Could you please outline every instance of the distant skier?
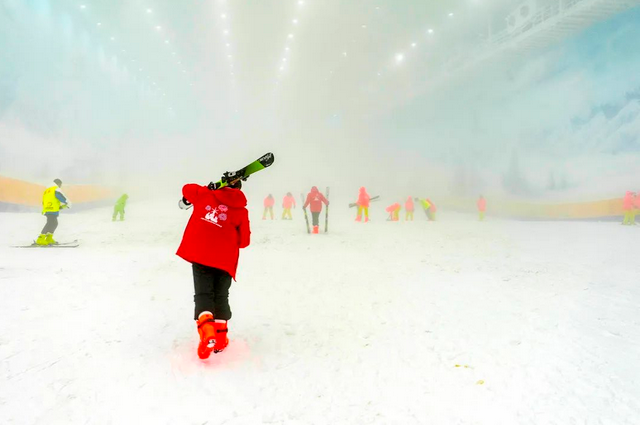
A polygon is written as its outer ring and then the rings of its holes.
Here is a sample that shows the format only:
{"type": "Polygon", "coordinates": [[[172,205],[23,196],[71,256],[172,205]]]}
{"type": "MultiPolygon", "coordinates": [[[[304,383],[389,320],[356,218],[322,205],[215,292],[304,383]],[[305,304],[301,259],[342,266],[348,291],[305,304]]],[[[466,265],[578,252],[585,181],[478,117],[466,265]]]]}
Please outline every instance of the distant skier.
{"type": "Polygon", "coordinates": [[[480,221],[484,221],[485,217],[486,207],[486,200],[481,194],[479,198],[477,201],[477,206],[479,214],[479,219],[480,221]]]}
{"type": "Polygon", "coordinates": [[[283,207],[282,220],[292,220],[292,214],[291,209],[296,207],[296,203],[295,199],[291,193],[289,191],[283,199],[283,207]]]}
{"type": "Polygon", "coordinates": [[[116,218],[119,214],[119,217],[120,221],[124,221],[125,209],[128,198],[128,194],[123,194],[116,202],[113,213],[112,217],[112,221],[116,221],[116,218]]]}
{"type": "Polygon", "coordinates": [[[365,187],[360,187],[359,192],[358,199],[356,203],[357,207],[357,214],[356,221],[361,222],[363,213],[365,218],[364,221],[365,223],[369,221],[369,215],[370,197],[367,192],[365,187]]]}
{"type": "Polygon", "coordinates": [[[435,213],[437,210],[434,204],[428,199],[423,199],[415,198],[415,200],[419,202],[422,206],[423,210],[429,221],[435,221],[435,213]]]}
{"type": "Polygon", "coordinates": [[[385,211],[389,213],[389,218],[388,216],[387,221],[399,221],[399,215],[401,208],[401,207],[400,203],[396,203],[387,207],[385,211]]]}
{"type": "Polygon", "coordinates": [[[177,255],[192,264],[195,293],[195,318],[200,339],[198,354],[201,359],[208,358],[212,351],[216,353],[222,351],[228,344],[228,321],[232,316],[228,298],[230,285],[235,278],[239,255],[239,249],[247,247],[250,242],[250,224],[246,207],[247,201],[241,189],[241,181],[234,184],[217,190],[211,190],[206,186],[195,184],[187,184],[182,188],[183,198],[181,208],[188,208],[188,204],[193,204],[193,211],[184,233],[177,255]]]}
{"type": "Polygon", "coordinates": [[[405,221],[413,221],[414,219],[414,211],[415,209],[413,200],[411,196],[409,196],[405,202],[405,210],[406,212],[405,217],[405,221]]]}
{"type": "Polygon", "coordinates": [[[634,209],[634,193],[630,191],[627,191],[623,200],[623,208],[624,214],[623,225],[631,225],[635,224],[634,209]]]}
{"type": "Polygon", "coordinates": [[[429,199],[427,197],[426,201],[430,206],[428,209],[427,214],[429,221],[434,221],[436,220],[436,216],[437,208],[433,202],[429,199]]]}
{"type": "Polygon", "coordinates": [[[308,194],[305,202],[303,208],[310,206],[310,209],[312,216],[313,233],[318,235],[319,231],[319,217],[322,210],[322,204],[329,205],[329,201],[325,197],[318,189],[316,186],[313,186],[308,194]]]}
{"type": "Polygon", "coordinates": [[[269,194],[264,200],[263,205],[264,203],[264,210],[262,220],[266,220],[267,214],[268,212],[271,220],[274,220],[273,206],[275,205],[275,200],[272,194],[269,194]]]}
{"type": "Polygon", "coordinates": [[[58,243],[53,239],[53,235],[58,225],[59,210],[67,208],[71,208],[71,203],[61,191],[62,182],[59,178],[54,180],[55,185],[48,188],[44,191],[42,203],[43,207],[42,214],[46,216],[47,222],[36,240],[36,244],[43,246],[55,244],[58,243]]]}
{"type": "Polygon", "coordinates": [[[635,219],[638,214],[640,214],[640,191],[638,192],[637,192],[635,197],[634,200],[634,209],[633,214],[632,221],[635,225],[635,219]]]}

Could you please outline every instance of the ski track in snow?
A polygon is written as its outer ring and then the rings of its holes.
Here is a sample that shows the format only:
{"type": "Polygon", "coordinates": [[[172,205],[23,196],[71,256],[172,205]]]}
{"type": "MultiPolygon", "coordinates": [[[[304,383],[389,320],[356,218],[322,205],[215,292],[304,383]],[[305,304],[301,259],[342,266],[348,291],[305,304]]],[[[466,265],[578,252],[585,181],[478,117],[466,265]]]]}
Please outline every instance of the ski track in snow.
{"type": "Polygon", "coordinates": [[[170,424],[595,424],[611,425],[636,424],[640,422],[640,266],[636,260],[640,230],[607,223],[477,222],[473,216],[442,214],[439,222],[429,223],[418,213],[414,223],[388,223],[379,215],[368,225],[353,223],[350,212],[333,205],[330,235],[307,236],[300,208],[291,222],[259,220],[261,210],[252,210],[252,246],[241,253],[238,281],[231,286],[230,347],[206,361],[197,359],[191,266],[174,255],[189,214],[173,208],[174,203],[130,203],[125,222],[110,223],[110,208],[62,215],[56,236],[60,241],[80,239],[79,249],[11,249],[9,245],[27,243],[45,222],[38,214],[0,214],[0,422],[4,424],[114,424],[137,423],[170,424]]]}

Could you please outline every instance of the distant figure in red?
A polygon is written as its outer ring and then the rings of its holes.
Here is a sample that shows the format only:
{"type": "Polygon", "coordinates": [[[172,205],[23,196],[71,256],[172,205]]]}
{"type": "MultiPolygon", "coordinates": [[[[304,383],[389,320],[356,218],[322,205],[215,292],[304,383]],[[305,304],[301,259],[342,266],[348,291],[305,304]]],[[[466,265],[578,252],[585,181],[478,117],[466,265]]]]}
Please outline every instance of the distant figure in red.
{"type": "Polygon", "coordinates": [[[481,194],[477,202],[477,206],[479,213],[479,217],[480,221],[483,221],[485,217],[486,207],[486,200],[481,194]]]}
{"type": "Polygon", "coordinates": [[[398,203],[396,203],[391,205],[386,208],[386,212],[390,214],[387,220],[388,221],[399,221],[399,213],[401,209],[401,205],[398,203]]]}
{"type": "Polygon", "coordinates": [[[310,210],[312,215],[313,233],[318,235],[319,231],[319,217],[322,210],[322,204],[329,205],[329,201],[325,197],[318,189],[316,186],[313,186],[308,194],[305,202],[303,208],[310,206],[310,210]]]}
{"type": "Polygon", "coordinates": [[[370,203],[370,197],[365,188],[361,187],[359,191],[359,194],[357,202],[357,214],[356,221],[360,222],[362,219],[362,214],[364,213],[365,220],[363,221],[368,222],[369,220],[369,212],[368,214],[370,203]]]}
{"type": "Polygon", "coordinates": [[[627,191],[623,200],[623,206],[624,216],[623,225],[635,225],[634,202],[634,193],[630,191],[627,191]]]}
{"type": "Polygon", "coordinates": [[[429,220],[430,221],[434,221],[436,220],[436,216],[437,208],[435,205],[431,200],[427,198],[426,200],[430,205],[430,206],[427,212],[427,216],[429,220]]]}
{"type": "Polygon", "coordinates": [[[296,203],[295,199],[291,193],[289,191],[283,199],[283,205],[282,203],[283,209],[282,220],[292,220],[292,216],[291,209],[296,207],[296,203]]]}
{"type": "Polygon", "coordinates": [[[270,215],[270,219],[274,221],[273,205],[274,207],[275,201],[275,200],[271,193],[264,200],[264,210],[262,220],[266,219],[268,212],[270,215]]]}
{"type": "Polygon", "coordinates": [[[405,221],[413,221],[414,219],[414,202],[411,196],[409,196],[405,202],[405,210],[406,212],[405,217],[405,221]]]}

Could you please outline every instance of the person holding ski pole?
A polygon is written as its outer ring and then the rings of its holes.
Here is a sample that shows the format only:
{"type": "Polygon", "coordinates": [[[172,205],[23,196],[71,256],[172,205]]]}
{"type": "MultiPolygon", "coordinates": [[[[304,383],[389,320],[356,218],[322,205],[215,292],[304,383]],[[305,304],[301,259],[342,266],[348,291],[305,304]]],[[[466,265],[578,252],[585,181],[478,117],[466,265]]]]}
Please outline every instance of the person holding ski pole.
{"type": "Polygon", "coordinates": [[[365,223],[369,221],[369,215],[370,197],[367,192],[365,187],[360,187],[359,192],[358,199],[356,203],[357,207],[357,213],[356,222],[361,222],[363,213],[364,211],[365,223]]]}
{"type": "Polygon", "coordinates": [[[405,202],[405,211],[406,209],[405,221],[413,221],[414,219],[414,209],[415,209],[413,200],[411,196],[409,196],[405,202]]]}
{"type": "Polygon", "coordinates": [[[319,231],[319,217],[322,210],[322,204],[329,205],[329,201],[325,197],[318,189],[316,186],[313,186],[308,194],[305,202],[303,206],[303,209],[309,205],[312,216],[313,233],[318,235],[319,231]]]}
{"type": "Polygon", "coordinates": [[[266,220],[267,214],[268,212],[270,215],[270,219],[274,221],[274,218],[273,207],[275,203],[275,200],[272,194],[269,194],[264,200],[263,204],[264,206],[264,210],[262,220],[266,220]]]}
{"type": "Polygon", "coordinates": [[[60,209],[71,208],[71,203],[60,189],[62,185],[62,181],[59,178],[54,180],[55,185],[47,188],[43,194],[43,198],[42,203],[43,207],[42,214],[46,216],[47,222],[36,240],[36,244],[42,246],[52,245],[57,243],[53,238],[53,234],[58,226],[58,220],[60,209]]]}
{"type": "Polygon", "coordinates": [[[127,194],[123,194],[117,201],[114,207],[113,215],[112,216],[112,221],[116,221],[116,218],[119,214],[120,218],[120,221],[124,221],[125,210],[127,199],[128,201],[128,196],[127,194]]]}
{"type": "Polygon", "coordinates": [[[295,199],[291,193],[289,191],[283,199],[283,207],[282,220],[292,220],[292,216],[291,209],[296,207],[296,203],[295,199]]]}
{"type": "Polygon", "coordinates": [[[228,344],[228,321],[232,316],[228,298],[231,284],[236,275],[240,249],[247,247],[250,243],[250,226],[245,195],[241,190],[242,184],[238,179],[221,188],[215,190],[196,184],[187,184],[182,188],[183,198],[180,202],[180,207],[187,210],[193,204],[193,212],[184,232],[183,238],[176,254],[192,264],[194,284],[195,318],[200,339],[197,355],[202,359],[208,358],[212,352],[217,353],[225,349],[228,344]]]}

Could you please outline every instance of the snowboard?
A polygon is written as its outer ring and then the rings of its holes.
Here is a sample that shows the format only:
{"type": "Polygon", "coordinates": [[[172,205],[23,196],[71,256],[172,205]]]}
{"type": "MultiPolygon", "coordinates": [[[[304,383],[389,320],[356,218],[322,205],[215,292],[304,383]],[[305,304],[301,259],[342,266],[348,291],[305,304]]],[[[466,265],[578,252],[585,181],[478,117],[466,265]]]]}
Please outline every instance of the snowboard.
{"type": "MultiPolygon", "coordinates": [[[[380,196],[375,196],[370,198],[370,202],[371,202],[379,200],[380,196]]],[[[349,206],[349,208],[352,208],[357,206],[357,203],[350,203],[349,206]]]]}
{"type": "Polygon", "coordinates": [[[50,245],[39,245],[35,243],[35,241],[30,245],[13,246],[13,248],[44,248],[42,249],[51,248],[75,248],[79,247],[79,243],[78,240],[73,240],[75,241],[58,243],[50,245]]]}
{"type": "MultiPolygon", "coordinates": [[[[309,234],[311,233],[309,224],[309,220],[306,208],[304,206],[303,208],[304,214],[307,232],[309,234]]],[[[301,194],[302,205],[306,204],[305,203],[305,198],[304,194],[301,194]]]]}
{"type": "Polygon", "coordinates": [[[274,154],[272,153],[267,153],[255,161],[236,171],[232,172],[225,172],[220,181],[216,182],[212,182],[207,186],[211,190],[216,190],[227,186],[241,180],[246,180],[251,175],[272,165],[275,159],[274,154]]]}

